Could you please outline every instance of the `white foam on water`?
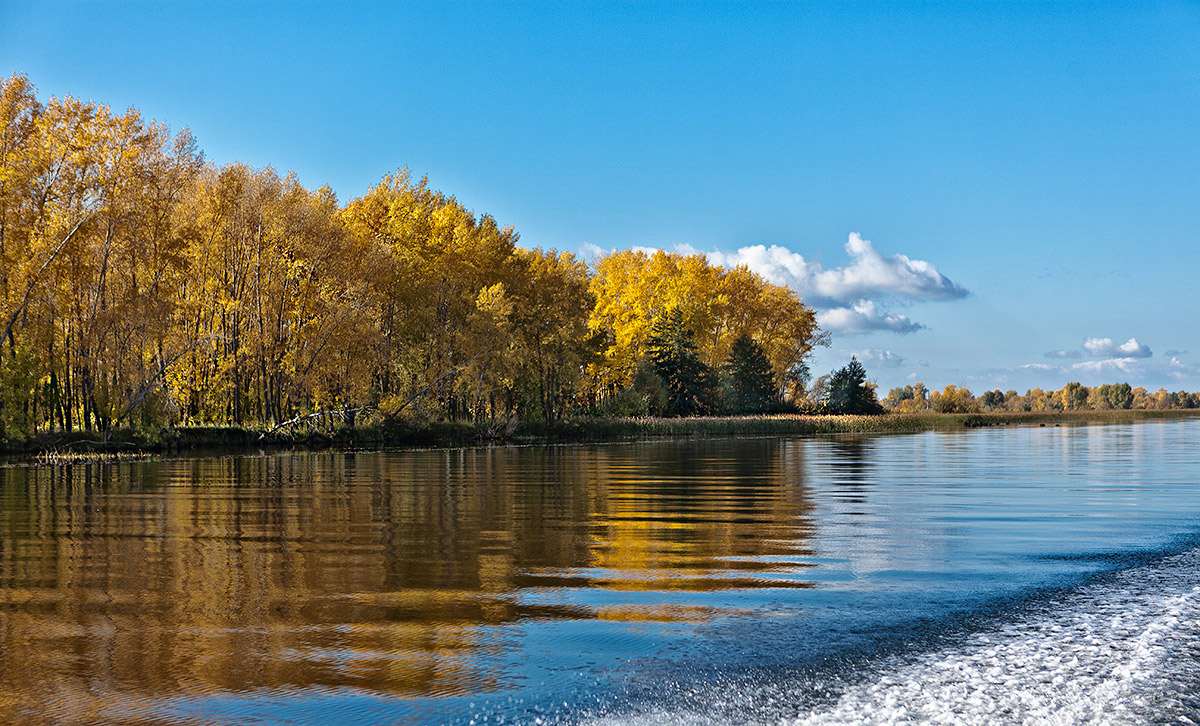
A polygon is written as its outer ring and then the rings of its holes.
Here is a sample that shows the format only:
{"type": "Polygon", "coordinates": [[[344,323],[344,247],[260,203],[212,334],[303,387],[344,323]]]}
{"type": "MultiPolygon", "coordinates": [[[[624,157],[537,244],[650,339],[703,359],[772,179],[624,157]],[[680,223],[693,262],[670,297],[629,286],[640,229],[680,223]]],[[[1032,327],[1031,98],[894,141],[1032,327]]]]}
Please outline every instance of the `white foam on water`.
{"type": "Polygon", "coordinates": [[[920,723],[976,724],[1128,724],[1157,722],[1173,710],[1179,723],[1197,723],[1182,712],[1186,703],[1171,703],[1173,692],[1181,690],[1180,675],[1190,681],[1195,675],[1195,663],[1180,669],[1175,657],[1193,657],[1185,651],[1200,622],[1200,590],[1199,586],[1186,593],[1154,602],[1095,602],[1099,611],[1062,614],[1048,619],[1010,625],[995,632],[975,635],[956,648],[931,653],[870,683],[850,688],[829,711],[804,715],[793,722],[795,726],[825,724],[897,724],[920,723]]]}
{"type": "MultiPolygon", "coordinates": [[[[894,656],[879,665],[878,674],[846,687],[832,703],[781,720],[787,726],[842,724],[890,725],[895,724],[1034,724],[1061,725],[1200,724],[1200,550],[1191,550],[1148,566],[1131,569],[1012,618],[967,635],[951,646],[918,654],[894,656]]],[[[744,718],[700,710],[685,713],[660,708],[600,720],[601,724],[636,724],[643,725],[780,722],[778,715],[766,720],[763,713],[745,712],[744,718]]]]}

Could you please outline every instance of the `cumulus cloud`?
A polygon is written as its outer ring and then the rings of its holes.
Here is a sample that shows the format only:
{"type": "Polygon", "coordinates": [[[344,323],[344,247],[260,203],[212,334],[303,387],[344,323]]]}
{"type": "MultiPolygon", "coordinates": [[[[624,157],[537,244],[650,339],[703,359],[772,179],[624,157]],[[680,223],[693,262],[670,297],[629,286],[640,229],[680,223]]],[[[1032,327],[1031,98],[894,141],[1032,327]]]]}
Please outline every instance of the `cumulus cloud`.
{"type": "Polygon", "coordinates": [[[904,364],[906,359],[889,350],[881,349],[866,349],[868,350],[848,351],[842,351],[854,356],[865,365],[889,368],[899,367],[904,364]]]}
{"type": "Polygon", "coordinates": [[[1190,352],[1186,350],[1175,350],[1173,349],[1165,351],[1164,355],[1174,358],[1180,356],[1186,356],[1190,354],[1190,352]]]}
{"type": "Polygon", "coordinates": [[[1110,338],[1093,338],[1085,339],[1082,347],[1091,355],[1098,358],[1148,358],[1152,356],[1152,350],[1132,337],[1124,343],[1118,345],[1110,338]]]}
{"type": "Polygon", "coordinates": [[[1091,361],[1084,361],[1067,366],[1068,371],[1090,374],[1111,374],[1118,373],[1126,375],[1140,374],[1144,372],[1144,368],[1140,359],[1132,357],[1125,357],[1091,361]]]}
{"type": "MultiPolygon", "coordinates": [[[[1111,338],[1090,337],[1085,339],[1081,349],[1063,349],[1046,352],[1043,357],[1053,359],[1081,359],[1085,353],[1090,357],[1114,360],[1119,359],[1150,358],[1153,354],[1150,348],[1132,337],[1125,342],[1120,344],[1115,343],[1111,338]]],[[[1179,351],[1169,351],[1168,355],[1177,354],[1179,351]]]]}
{"type": "Polygon", "coordinates": [[[885,257],[857,233],[851,233],[844,248],[851,259],[850,264],[829,269],[783,247],[758,245],[744,247],[734,252],[715,252],[708,255],[714,262],[731,267],[742,264],[774,283],[788,285],[817,306],[832,307],[838,303],[889,296],[915,301],[959,299],[966,296],[968,291],[940,273],[933,264],[900,254],[885,257]]]}
{"type": "Polygon", "coordinates": [[[900,333],[912,333],[925,327],[912,321],[906,316],[882,311],[872,300],[862,299],[847,307],[834,307],[819,311],[817,315],[817,321],[821,328],[830,332],[846,334],[857,334],[878,331],[888,331],[900,333]]]}

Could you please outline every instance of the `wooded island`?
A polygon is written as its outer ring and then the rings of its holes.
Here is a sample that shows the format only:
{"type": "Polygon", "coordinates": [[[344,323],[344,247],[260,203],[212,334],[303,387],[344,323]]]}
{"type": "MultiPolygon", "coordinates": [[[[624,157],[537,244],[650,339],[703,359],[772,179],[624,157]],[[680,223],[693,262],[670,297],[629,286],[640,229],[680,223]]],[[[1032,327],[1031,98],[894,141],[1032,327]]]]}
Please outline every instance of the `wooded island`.
{"type": "MultiPolygon", "coordinates": [[[[812,348],[829,340],[797,293],[742,267],[712,265],[704,256],[625,250],[603,255],[590,266],[569,252],[520,248],[517,233],[402,171],[387,176],[361,196],[341,205],[327,186],[312,190],[273,170],[207,163],[188,129],[175,134],[132,109],[119,114],[101,104],[70,98],[40,100],[27,77],[17,74],[0,82],[0,439],[15,443],[45,432],[136,430],[215,424],[270,429],[329,423],[466,421],[481,426],[518,421],[554,422],[568,413],[610,417],[822,411],[868,413],[882,411],[858,361],[813,383],[806,361],[812,348]]],[[[922,390],[888,397],[892,408],[938,408],[922,390]]]]}

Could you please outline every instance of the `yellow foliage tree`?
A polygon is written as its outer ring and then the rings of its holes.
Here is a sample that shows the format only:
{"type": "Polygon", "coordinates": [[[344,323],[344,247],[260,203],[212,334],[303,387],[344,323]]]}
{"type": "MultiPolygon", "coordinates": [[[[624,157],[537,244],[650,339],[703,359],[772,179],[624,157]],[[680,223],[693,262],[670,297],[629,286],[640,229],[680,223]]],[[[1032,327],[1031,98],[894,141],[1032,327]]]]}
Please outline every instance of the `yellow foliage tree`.
{"type": "Polygon", "coordinates": [[[796,396],[797,371],[813,347],[828,341],[818,328],[813,310],[802,302],[794,291],[768,282],[742,265],[729,270],[712,264],[702,254],[686,255],[658,251],[651,255],[634,249],[610,253],[598,261],[591,287],[597,301],[590,320],[591,328],[608,336],[609,342],[602,361],[589,369],[598,388],[612,390],[629,384],[645,352],[652,324],[668,310],[680,310],[685,326],[694,333],[700,360],[713,369],[722,363],[737,337],[746,335],[761,345],[771,363],[780,392],[796,396]]]}
{"type": "Polygon", "coordinates": [[[980,409],[979,404],[969,389],[965,387],[960,388],[952,384],[947,386],[941,391],[933,391],[929,399],[929,407],[932,411],[940,413],[977,413],[980,409]]]}

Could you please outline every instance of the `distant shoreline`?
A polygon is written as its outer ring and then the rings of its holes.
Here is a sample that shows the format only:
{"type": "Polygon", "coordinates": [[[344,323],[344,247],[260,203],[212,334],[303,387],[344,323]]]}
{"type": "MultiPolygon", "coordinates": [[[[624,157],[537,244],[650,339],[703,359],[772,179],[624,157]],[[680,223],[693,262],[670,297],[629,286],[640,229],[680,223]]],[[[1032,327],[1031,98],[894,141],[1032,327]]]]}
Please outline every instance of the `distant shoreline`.
{"type": "Polygon", "coordinates": [[[100,433],[43,434],[6,452],[12,460],[46,463],[119,459],[164,453],[233,454],[264,450],[379,450],[401,447],[432,448],[610,442],[681,438],[897,433],[1013,425],[1050,425],[1104,423],[1200,417],[1200,410],[1085,410],[1077,411],[961,413],[895,413],[872,416],[848,415],[786,415],[673,418],[569,418],[551,425],[519,423],[507,428],[501,423],[479,426],[469,423],[433,423],[422,426],[396,425],[337,429],[333,432],[279,432],[264,436],[262,428],[211,426],[178,427],[151,432],[113,432],[106,441],[100,433]]]}

